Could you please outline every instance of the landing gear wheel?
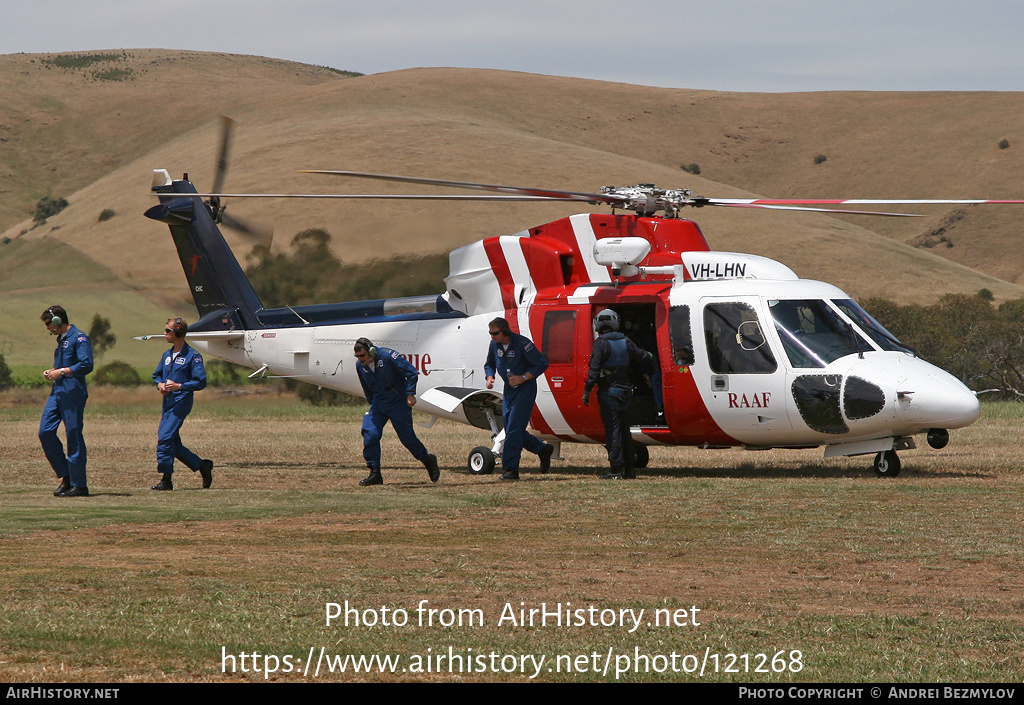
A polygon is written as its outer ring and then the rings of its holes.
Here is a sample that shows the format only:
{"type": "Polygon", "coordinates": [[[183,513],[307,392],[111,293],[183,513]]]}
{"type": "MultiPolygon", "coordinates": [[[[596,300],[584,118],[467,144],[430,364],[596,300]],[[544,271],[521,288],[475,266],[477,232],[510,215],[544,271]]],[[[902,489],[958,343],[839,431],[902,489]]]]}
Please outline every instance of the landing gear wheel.
{"type": "Polygon", "coordinates": [[[901,468],[901,464],[897,453],[892,450],[876,454],[874,462],[874,468],[875,474],[879,477],[895,477],[899,475],[901,468]]]}
{"type": "Polygon", "coordinates": [[[649,463],[649,451],[646,445],[635,443],[633,451],[634,453],[634,468],[638,469],[642,469],[647,467],[649,463]]]}
{"type": "Polygon", "coordinates": [[[468,457],[468,469],[471,474],[480,475],[493,473],[495,466],[495,457],[492,451],[487,446],[478,446],[471,451],[468,457]]]}

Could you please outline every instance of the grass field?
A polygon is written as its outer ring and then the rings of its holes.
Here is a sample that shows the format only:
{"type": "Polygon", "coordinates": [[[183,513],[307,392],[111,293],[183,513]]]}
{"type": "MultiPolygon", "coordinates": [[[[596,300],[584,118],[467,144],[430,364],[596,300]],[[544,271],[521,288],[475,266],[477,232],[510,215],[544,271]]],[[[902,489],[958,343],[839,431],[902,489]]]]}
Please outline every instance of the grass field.
{"type": "Polygon", "coordinates": [[[955,434],[947,449],[902,452],[903,474],[895,479],[875,479],[868,458],[821,460],[820,451],[756,452],[655,448],[647,471],[636,482],[600,482],[603,448],[567,445],[547,476],[527,472],[517,484],[464,472],[470,448],[488,442],[485,433],[440,422],[419,436],[441,460],[443,478],[434,486],[388,430],[384,440],[385,486],[364,489],[358,427],[361,408],[321,409],[300,405],[290,396],[201,393],[183,434],[188,445],[216,461],[213,489],[202,492],[198,477],[183,471],[172,493],[152,493],[158,401],[151,390],[94,390],[86,418],[91,498],[74,500],[51,497],[55,481],[35,438],[42,393],[17,391],[0,395],[0,681],[236,681],[269,679],[303,681],[545,681],[931,682],[1019,681],[1022,669],[1024,449],[1019,439],[1024,406],[986,405],[982,422],[955,434]],[[396,672],[327,671],[324,655],[397,655],[396,672]],[[582,625],[521,625],[519,610],[581,610],[582,625]],[[347,602],[356,612],[326,622],[327,604],[347,602]],[[629,616],[643,609],[638,628],[629,616]]]}

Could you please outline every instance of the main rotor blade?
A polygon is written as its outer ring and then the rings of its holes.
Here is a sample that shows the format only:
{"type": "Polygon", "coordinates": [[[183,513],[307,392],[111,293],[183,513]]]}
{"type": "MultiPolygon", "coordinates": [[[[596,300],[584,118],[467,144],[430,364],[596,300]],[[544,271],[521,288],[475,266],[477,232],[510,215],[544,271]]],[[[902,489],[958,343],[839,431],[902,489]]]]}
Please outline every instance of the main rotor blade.
{"type": "Polygon", "coordinates": [[[1024,200],[992,199],[769,199],[759,198],[757,199],[704,199],[711,205],[747,204],[766,205],[963,205],[986,204],[1024,204],[1024,200]]]}
{"type": "Polygon", "coordinates": [[[541,200],[581,201],[591,203],[621,203],[627,200],[614,195],[552,190],[533,188],[423,178],[349,171],[331,170],[300,170],[300,173],[322,174],[396,182],[477,190],[536,197],[541,200]]]}
{"type": "Polygon", "coordinates": [[[538,196],[498,195],[489,196],[479,195],[447,195],[425,194],[306,194],[284,193],[275,194],[267,193],[185,193],[178,195],[188,197],[211,198],[215,197],[226,198],[311,198],[334,199],[402,199],[425,200],[463,200],[498,201],[580,201],[580,198],[538,196]]]}
{"type": "Polygon", "coordinates": [[[921,214],[898,213],[854,210],[846,209],[836,209],[782,205],[774,205],[759,203],[725,203],[712,201],[703,205],[727,207],[800,211],[829,213],[866,215],[896,217],[926,217],[921,214]]]}

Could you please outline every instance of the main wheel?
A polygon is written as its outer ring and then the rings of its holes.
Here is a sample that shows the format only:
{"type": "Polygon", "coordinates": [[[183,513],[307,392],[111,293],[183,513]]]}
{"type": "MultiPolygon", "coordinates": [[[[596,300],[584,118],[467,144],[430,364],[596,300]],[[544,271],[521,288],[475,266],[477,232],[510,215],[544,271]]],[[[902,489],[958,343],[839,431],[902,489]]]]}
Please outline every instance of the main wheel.
{"type": "Polygon", "coordinates": [[[638,469],[642,469],[647,467],[649,463],[649,450],[647,446],[639,443],[634,443],[633,449],[634,457],[634,468],[638,469]]]}
{"type": "Polygon", "coordinates": [[[895,477],[899,475],[901,468],[901,464],[897,453],[892,450],[876,454],[874,462],[874,468],[875,474],[879,477],[895,477]]]}
{"type": "Polygon", "coordinates": [[[481,475],[482,474],[492,474],[495,467],[495,457],[490,448],[484,446],[480,446],[473,449],[468,456],[468,469],[471,474],[481,475]]]}

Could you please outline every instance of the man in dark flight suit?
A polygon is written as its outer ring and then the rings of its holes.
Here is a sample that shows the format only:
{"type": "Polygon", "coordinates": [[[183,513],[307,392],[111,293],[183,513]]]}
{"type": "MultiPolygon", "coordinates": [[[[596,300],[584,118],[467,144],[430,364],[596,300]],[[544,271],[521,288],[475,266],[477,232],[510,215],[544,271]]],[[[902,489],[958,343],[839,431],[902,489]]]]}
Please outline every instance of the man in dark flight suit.
{"type": "Polygon", "coordinates": [[[598,401],[606,438],[606,443],[611,469],[602,479],[635,479],[633,441],[630,431],[628,412],[633,391],[630,375],[630,365],[645,365],[653,358],[650,353],[639,348],[619,331],[620,323],[618,314],[610,309],[604,309],[595,317],[594,327],[599,336],[594,342],[582,402],[588,407],[591,390],[596,385],[598,389],[598,401]]]}
{"type": "Polygon", "coordinates": [[[93,370],[93,356],[90,340],[84,333],[68,321],[68,315],[63,307],[55,305],[47,308],[40,317],[49,333],[58,337],[53,367],[43,372],[44,377],[53,384],[41,418],[39,436],[44,453],[61,482],[54,494],[59,497],[89,497],[86,472],[87,453],[83,435],[84,412],[88,395],[85,377],[93,370]],[[67,441],[67,456],[57,434],[60,423],[64,424],[67,441]]]}
{"type": "Polygon", "coordinates": [[[438,482],[440,471],[435,455],[429,453],[421,441],[417,437],[413,429],[412,408],[417,402],[415,392],[419,372],[411,363],[394,350],[376,346],[366,338],[359,338],[354,345],[354,353],[359,362],[357,368],[359,379],[370,408],[364,416],[361,432],[364,440],[364,458],[371,473],[358,484],[365,486],[384,484],[380,470],[381,458],[380,442],[385,424],[390,420],[401,442],[427,470],[431,482],[438,482]]]}
{"type": "Polygon", "coordinates": [[[548,360],[529,339],[522,335],[512,332],[506,319],[497,317],[488,324],[491,340],[484,368],[487,388],[492,389],[496,372],[504,380],[503,401],[503,425],[505,436],[502,451],[503,480],[518,480],[521,455],[523,448],[540,456],[540,472],[547,473],[555,447],[545,443],[526,431],[537,395],[537,378],[548,368],[548,360]]]}

